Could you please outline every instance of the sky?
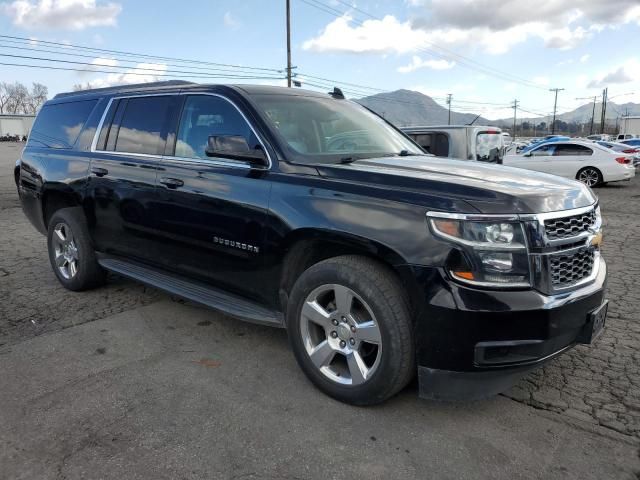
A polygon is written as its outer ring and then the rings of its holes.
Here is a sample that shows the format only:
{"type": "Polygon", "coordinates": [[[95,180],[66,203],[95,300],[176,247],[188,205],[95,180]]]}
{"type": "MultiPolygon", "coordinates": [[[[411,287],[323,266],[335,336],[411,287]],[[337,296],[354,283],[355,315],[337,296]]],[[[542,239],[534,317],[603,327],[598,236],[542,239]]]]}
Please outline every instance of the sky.
{"type": "MultiPolygon", "coordinates": [[[[640,102],[640,0],[386,0],[291,0],[292,54],[295,76],[307,88],[325,90],[331,85],[339,85],[352,97],[405,88],[428,94],[444,106],[448,93],[452,95],[452,110],[481,114],[490,119],[511,117],[513,100],[519,101],[519,116],[547,115],[553,110],[554,94],[550,88],[564,88],[558,95],[558,112],[568,111],[590,101],[576,98],[599,96],[607,86],[611,102],[640,102]]],[[[196,0],[176,1],[77,0],[0,0],[0,63],[56,66],[73,70],[57,70],[0,65],[0,81],[40,82],[48,86],[50,94],[71,90],[75,84],[99,86],[166,79],[181,75],[183,79],[207,83],[269,83],[282,85],[286,63],[285,0],[196,0]],[[130,52],[158,57],[171,57],[177,60],[135,57],[130,52]],[[239,78],[213,78],[212,73],[231,75],[239,78]],[[222,67],[211,63],[237,65],[245,68],[222,67]],[[179,60],[192,60],[204,63],[185,63],[179,60]],[[65,60],[72,63],[51,62],[46,60],[65,60]]]]}

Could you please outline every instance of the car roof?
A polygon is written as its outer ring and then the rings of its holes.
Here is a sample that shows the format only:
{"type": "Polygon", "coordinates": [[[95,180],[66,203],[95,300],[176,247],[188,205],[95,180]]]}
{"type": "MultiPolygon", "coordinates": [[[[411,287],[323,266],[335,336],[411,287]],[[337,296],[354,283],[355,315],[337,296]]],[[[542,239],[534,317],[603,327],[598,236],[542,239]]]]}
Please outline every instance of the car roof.
{"type": "Polygon", "coordinates": [[[327,98],[329,92],[325,93],[308,90],[300,88],[292,88],[275,86],[261,85],[229,84],[203,84],[178,80],[172,80],[170,81],[153,82],[147,83],[123,85],[118,86],[83,90],[61,93],[57,94],[50,102],[57,103],[67,101],[73,101],[99,97],[110,95],[119,95],[132,93],[141,94],[169,91],[178,89],[183,91],[196,90],[219,89],[230,88],[244,95],[263,95],[276,94],[294,96],[309,96],[327,98]]]}

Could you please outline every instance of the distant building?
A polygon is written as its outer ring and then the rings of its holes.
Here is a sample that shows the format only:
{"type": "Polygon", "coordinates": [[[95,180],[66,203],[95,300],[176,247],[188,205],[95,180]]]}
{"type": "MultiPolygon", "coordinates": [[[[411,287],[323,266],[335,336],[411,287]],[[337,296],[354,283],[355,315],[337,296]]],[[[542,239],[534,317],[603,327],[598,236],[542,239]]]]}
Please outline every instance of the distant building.
{"type": "Polygon", "coordinates": [[[28,136],[35,119],[35,115],[23,114],[0,114],[0,136],[8,135],[15,136],[28,136]]]}

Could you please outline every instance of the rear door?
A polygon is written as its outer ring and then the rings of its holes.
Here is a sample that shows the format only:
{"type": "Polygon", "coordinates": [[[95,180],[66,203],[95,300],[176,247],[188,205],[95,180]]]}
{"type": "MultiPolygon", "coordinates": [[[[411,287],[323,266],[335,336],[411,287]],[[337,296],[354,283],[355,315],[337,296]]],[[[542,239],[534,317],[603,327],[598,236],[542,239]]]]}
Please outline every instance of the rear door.
{"type": "Polygon", "coordinates": [[[237,135],[245,138],[250,147],[264,150],[264,146],[241,111],[228,98],[215,94],[185,95],[179,123],[176,130],[175,143],[167,146],[167,156],[163,158],[158,179],[159,204],[156,213],[159,234],[163,237],[159,256],[165,269],[210,283],[252,298],[262,298],[268,290],[258,279],[264,276],[264,264],[263,257],[268,201],[271,186],[268,167],[253,168],[248,162],[208,156],[205,152],[209,135],[237,135]]]}
{"type": "Polygon", "coordinates": [[[551,169],[550,172],[563,177],[575,179],[578,171],[582,168],[587,165],[587,160],[589,160],[594,153],[592,149],[583,145],[566,143],[568,144],[557,144],[550,162],[551,169]]]}
{"type": "Polygon", "coordinates": [[[113,99],[105,113],[101,129],[92,147],[93,152],[87,191],[87,203],[92,214],[90,220],[90,231],[97,250],[149,263],[156,263],[158,240],[153,212],[156,199],[155,184],[161,157],[165,147],[173,97],[169,95],[151,95],[113,99]]]}

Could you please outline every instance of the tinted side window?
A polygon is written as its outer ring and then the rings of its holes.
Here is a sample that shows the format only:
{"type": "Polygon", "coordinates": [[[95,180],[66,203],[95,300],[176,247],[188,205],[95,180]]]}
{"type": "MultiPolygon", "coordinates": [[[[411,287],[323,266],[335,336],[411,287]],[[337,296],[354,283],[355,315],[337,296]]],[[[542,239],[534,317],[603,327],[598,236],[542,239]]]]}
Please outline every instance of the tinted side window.
{"type": "MultiPolygon", "coordinates": [[[[149,97],[129,98],[126,104],[115,142],[114,150],[119,152],[153,154],[162,154],[164,150],[163,128],[166,122],[171,96],[151,96],[149,97]]],[[[113,130],[109,135],[113,135],[113,130]]]]}
{"type": "Polygon", "coordinates": [[[554,156],[571,156],[592,155],[593,151],[589,148],[582,145],[562,144],[561,145],[557,145],[554,152],[554,156]]]}
{"type": "Polygon", "coordinates": [[[45,105],[38,115],[29,138],[29,144],[35,146],[53,148],[71,148],[75,143],[89,116],[96,104],[98,100],[90,100],[86,101],[81,101],[49,105],[45,105]]]}
{"type": "Polygon", "coordinates": [[[259,147],[259,143],[249,125],[235,107],[228,101],[220,97],[205,95],[188,96],[184,105],[179,127],[175,151],[175,156],[190,158],[208,158],[205,153],[209,136],[222,135],[231,135],[244,137],[251,148],[259,147]]]}
{"type": "Polygon", "coordinates": [[[553,155],[553,154],[555,147],[554,145],[543,145],[531,151],[532,156],[549,156],[553,155]]]}

